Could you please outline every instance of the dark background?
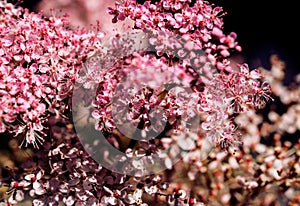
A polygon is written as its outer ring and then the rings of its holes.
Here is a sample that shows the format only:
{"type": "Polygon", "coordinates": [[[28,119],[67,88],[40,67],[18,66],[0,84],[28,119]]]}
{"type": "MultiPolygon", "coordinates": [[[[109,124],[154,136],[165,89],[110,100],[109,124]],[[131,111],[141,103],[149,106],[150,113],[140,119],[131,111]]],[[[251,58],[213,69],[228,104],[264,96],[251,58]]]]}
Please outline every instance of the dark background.
{"type": "Polygon", "coordinates": [[[287,68],[286,78],[284,82],[288,83],[294,79],[295,74],[300,73],[300,58],[299,54],[300,44],[299,31],[298,27],[300,26],[299,6],[296,5],[297,1],[287,0],[281,1],[275,0],[212,0],[215,4],[223,7],[227,14],[224,18],[224,28],[225,32],[235,31],[238,36],[237,40],[242,47],[243,51],[242,52],[246,61],[250,66],[252,68],[259,66],[263,66],[268,69],[270,66],[269,58],[271,54],[277,54],[286,62],[287,68]]]}

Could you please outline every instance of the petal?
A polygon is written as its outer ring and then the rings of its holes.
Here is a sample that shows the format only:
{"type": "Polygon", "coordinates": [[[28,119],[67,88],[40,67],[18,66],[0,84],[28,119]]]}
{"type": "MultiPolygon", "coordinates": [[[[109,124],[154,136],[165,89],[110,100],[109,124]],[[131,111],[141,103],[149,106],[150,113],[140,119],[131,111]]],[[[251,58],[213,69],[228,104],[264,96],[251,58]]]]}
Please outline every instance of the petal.
{"type": "Polygon", "coordinates": [[[24,199],[24,194],[21,190],[17,190],[15,196],[16,201],[20,202],[21,201],[24,199]]]}
{"type": "Polygon", "coordinates": [[[30,181],[32,181],[30,180],[36,176],[33,174],[28,174],[30,175],[26,175],[24,178],[25,180],[30,181]]]}
{"type": "Polygon", "coordinates": [[[113,205],[117,205],[117,199],[114,197],[106,197],[105,200],[105,202],[110,204],[113,205]]]}
{"type": "Polygon", "coordinates": [[[42,170],[38,172],[36,176],[37,180],[40,180],[44,174],[44,171],[42,170]]]}
{"type": "Polygon", "coordinates": [[[37,190],[41,188],[42,186],[40,185],[42,184],[36,181],[33,183],[33,189],[37,190]]]}
{"type": "Polygon", "coordinates": [[[250,72],[250,77],[253,79],[258,79],[262,77],[262,75],[258,69],[255,69],[250,72]]]}
{"type": "Polygon", "coordinates": [[[213,35],[220,38],[220,37],[224,36],[224,35],[221,29],[220,29],[216,27],[214,27],[212,31],[212,35],[213,35]]]}
{"type": "Polygon", "coordinates": [[[13,56],[13,58],[14,60],[19,62],[20,61],[23,59],[23,56],[19,55],[17,55],[13,56]]]}
{"type": "Polygon", "coordinates": [[[188,150],[192,150],[196,148],[195,141],[190,138],[180,138],[178,141],[178,145],[179,145],[181,149],[188,151],[188,150]]]}
{"type": "Polygon", "coordinates": [[[242,64],[240,67],[240,72],[245,75],[248,75],[249,73],[249,68],[247,64],[242,64]]]}

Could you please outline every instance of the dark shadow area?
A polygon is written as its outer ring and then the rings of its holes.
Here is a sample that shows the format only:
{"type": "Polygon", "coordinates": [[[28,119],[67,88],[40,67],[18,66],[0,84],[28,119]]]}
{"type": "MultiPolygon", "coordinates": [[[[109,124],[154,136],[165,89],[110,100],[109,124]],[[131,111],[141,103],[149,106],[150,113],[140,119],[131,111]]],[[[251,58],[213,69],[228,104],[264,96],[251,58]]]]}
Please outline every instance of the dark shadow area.
{"type": "Polygon", "coordinates": [[[266,0],[262,1],[256,0],[247,0],[243,1],[237,0],[212,0],[215,4],[222,7],[228,13],[224,17],[224,30],[226,34],[232,31],[237,32],[237,40],[243,49],[242,53],[245,57],[247,62],[251,68],[262,66],[267,69],[270,68],[270,63],[269,59],[271,54],[278,54],[285,63],[286,61],[287,69],[286,77],[284,83],[287,84],[294,80],[294,76],[300,71],[300,62],[299,53],[300,43],[297,22],[299,18],[297,8],[296,1],[289,0],[285,1],[278,1],[266,0]]]}

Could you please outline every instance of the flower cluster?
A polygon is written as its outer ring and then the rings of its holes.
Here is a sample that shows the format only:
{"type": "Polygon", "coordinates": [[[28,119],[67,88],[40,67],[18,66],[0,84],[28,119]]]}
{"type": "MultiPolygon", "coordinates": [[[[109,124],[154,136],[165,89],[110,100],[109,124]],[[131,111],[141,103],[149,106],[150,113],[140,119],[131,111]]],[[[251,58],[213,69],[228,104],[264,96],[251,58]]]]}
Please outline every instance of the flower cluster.
{"type": "Polygon", "coordinates": [[[300,171],[299,168],[299,142],[292,145],[289,141],[283,142],[278,135],[274,140],[273,144],[268,145],[260,143],[253,144],[250,146],[245,146],[237,152],[229,154],[219,150],[215,150],[209,154],[207,158],[203,161],[199,161],[199,154],[195,153],[191,153],[189,157],[185,159],[183,164],[176,166],[176,171],[172,177],[173,187],[187,188],[191,188],[194,195],[206,205],[237,205],[241,204],[270,205],[298,205],[300,201],[299,180],[300,171]]]}
{"type": "MultiPolygon", "coordinates": [[[[24,192],[29,192],[29,196],[33,198],[33,205],[57,205],[62,202],[65,205],[140,205],[148,205],[143,200],[142,196],[148,195],[149,197],[167,194],[168,185],[164,182],[164,178],[161,174],[157,174],[146,177],[136,178],[112,172],[106,169],[93,160],[83,147],[76,134],[72,125],[63,119],[58,119],[53,117],[48,122],[51,127],[51,133],[46,142],[43,149],[37,152],[34,159],[24,160],[20,166],[24,172],[18,175],[11,182],[7,192],[11,194],[8,200],[9,204],[16,204],[24,199],[24,192]]],[[[181,197],[182,201],[190,197],[186,195],[181,197]]],[[[168,198],[175,199],[169,195],[168,198]]]]}
{"type": "MultiPolygon", "coordinates": [[[[135,24],[134,30],[142,30],[151,34],[148,43],[154,47],[155,54],[143,54],[128,58],[126,63],[117,66],[116,75],[112,75],[102,83],[105,92],[101,91],[94,103],[97,109],[94,113],[95,117],[100,118],[100,125],[99,129],[115,127],[112,121],[112,106],[109,101],[113,97],[121,99],[113,93],[118,83],[129,73],[136,68],[141,68],[147,71],[155,66],[164,70],[172,67],[173,74],[180,78],[181,82],[187,82],[194,90],[195,101],[188,106],[193,105],[205,120],[202,124],[204,136],[226,149],[231,146],[238,147],[241,142],[239,138],[240,134],[235,132],[237,128],[231,120],[233,114],[244,112],[250,108],[261,109],[270,98],[270,88],[267,82],[261,83],[262,76],[258,70],[249,71],[247,64],[237,66],[240,71],[236,71],[230,65],[226,54],[231,48],[239,49],[233,33],[227,36],[220,30],[223,25],[221,15],[222,9],[218,7],[214,8],[206,2],[200,1],[193,3],[189,1],[178,1],[174,3],[170,1],[158,2],[153,3],[148,1],[141,5],[133,1],[122,1],[122,3],[116,2],[115,8],[109,8],[108,13],[114,16],[113,23],[129,18],[133,20],[135,24]],[[214,65],[218,68],[217,73],[213,69],[214,65]],[[100,114],[104,114],[105,120],[103,120],[100,114]],[[176,38],[179,34],[183,40],[176,38]],[[199,54],[196,50],[205,52],[199,54]]],[[[155,96],[151,92],[149,100],[155,102],[150,104],[144,101],[146,95],[140,95],[139,99],[125,100],[126,104],[133,105],[131,109],[135,111],[135,117],[145,118],[152,108],[159,105],[168,105],[163,109],[167,110],[169,123],[174,119],[181,119],[188,109],[178,102],[172,100],[175,96],[166,95],[163,101],[154,100],[160,98],[160,90],[155,96]]],[[[170,129],[178,129],[177,121],[173,121],[174,125],[170,125],[170,129]]],[[[164,74],[160,74],[160,78],[167,79],[164,74]]],[[[152,77],[157,80],[158,76],[152,77]]]]}
{"type": "Polygon", "coordinates": [[[205,52],[212,63],[217,65],[219,69],[228,68],[224,65],[223,60],[230,56],[230,52],[240,51],[241,47],[236,43],[236,34],[233,32],[228,35],[223,34],[223,22],[222,17],[224,14],[222,7],[214,6],[208,2],[204,1],[193,1],[189,0],[177,1],[168,0],[164,1],[155,1],[153,4],[152,1],[145,1],[144,5],[139,4],[134,0],[127,0],[120,2],[116,2],[115,8],[109,8],[108,13],[114,16],[112,22],[124,21],[127,18],[133,19],[135,28],[136,28],[148,31],[169,31],[175,35],[188,36],[192,40],[205,52]]]}
{"type": "Polygon", "coordinates": [[[207,131],[206,136],[223,148],[228,148],[228,145],[238,146],[242,143],[240,139],[241,134],[235,132],[238,126],[232,120],[232,115],[243,113],[247,111],[254,111],[250,108],[262,109],[267,101],[273,98],[270,96],[271,90],[269,85],[266,81],[262,83],[258,80],[263,77],[259,70],[255,69],[250,72],[247,65],[245,64],[239,66],[240,71],[234,71],[229,74],[224,75],[218,74],[215,77],[213,81],[206,85],[205,92],[206,96],[202,99],[201,106],[207,113],[206,119],[202,124],[202,128],[207,131]]]}
{"type": "MultiPolygon", "coordinates": [[[[285,178],[289,180],[299,173],[298,153],[285,160],[287,156],[279,157],[275,169],[264,165],[264,161],[260,161],[262,171],[270,172],[266,179],[255,182],[261,173],[256,174],[254,164],[250,164],[252,152],[241,145],[241,136],[234,117],[242,113],[253,112],[264,107],[270,96],[271,91],[267,82],[263,82],[263,75],[257,70],[250,70],[246,64],[238,65],[237,70],[230,66],[228,58],[232,51],[240,50],[234,32],[227,35],[223,34],[222,8],[216,7],[205,1],[169,0],[154,3],[150,1],[140,4],[132,0],[126,0],[115,3],[115,8],[109,8],[108,13],[113,15],[113,22],[117,23],[129,17],[134,23],[133,31],[141,31],[151,36],[146,43],[150,45],[151,51],[138,50],[135,42],[145,39],[119,34],[109,38],[112,46],[107,46],[102,40],[105,35],[96,28],[96,32],[84,30],[73,31],[68,25],[66,17],[44,17],[40,14],[30,13],[25,9],[17,8],[10,4],[1,1],[0,50],[0,132],[8,131],[24,139],[25,146],[32,144],[37,148],[39,142],[45,141],[31,158],[22,159],[16,168],[6,168],[12,175],[7,180],[1,181],[1,185],[9,184],[7,204],[17,204],[24,199],[26,195],[33,199],[33,205],[111,205],[140,205],[144,206],[152,204],[199,205],[212,201],[212,206],[243,201],[243,194],[258,188],[266,186],[268,182],[285,178]],[[88,122],[96,118],[96,129],[101,131],[109,143],[126,154],[127,159],[137,154],[143,156],[159,155],[167,169],[158,173],[142,176],[132,176],[111,171],[93,159],[93,148],[103,143],[98,138],[87,144],[82,143],[73,124],[78,116],[81,127],[89,127],[88,122]],[[233,183],[241,183],[225,194],[216,192],[221,189],[223,181],[230,185],[233,176],[233,183]],[[87,90],[95,89],[97,83],[96,96],[91,105],[85,105],[87,99],[92,99],[87,90]],[[173,179],[182,172],[186,171],[184,167],[188,167],[186,183],[173,179]],[[236,175],[244,172],[253,167],[249,181],[236,175]],[[174,165],[171,156],[184,156],[182,163],[174,165]],[[136,135],[140,141],[130,140],[132,128],[141,132],[136,135]],[[275,173],[290,165],[293,171],[275,173]],[[76,87],[83,87],[83,92],[74,94],[76,87]],[[160,151],[165,149],[170,152],[160,155],[160,151]],[[134,127],[123,124],[131,121],[134,127]],[[206,186],[207,192],[198,188],[206,186]],[[230,153],[233,147],[235,154],[230,153]]],[[[109,161],[119,161],[109,158],[110,154],[103,150],[98,151],[109,161]]],[[[265,153],[259,151],[257,157],[266,158],[265,153]]],[[[135,161],[133,167],[141,167],[135,161]]],[[[14,147],[14,152],[22,149],[14,147]]],[[[293,150],[286,150],[287,155],[293,150]]]]}
{"type": "Polygon", "coordinates": [[[2,2],[0,4],[1,9],[0,40],[1,47],[0,50],[0,105],[0,132],[8,131],[16,134],[14,135],[25,134],[24,145],[31,144],[36,148],[42,142],[45,131],[43,124],[46,122],[50,114],[63,115],[64,111],[69,109],[67,97],[70,96],[77,73],[81,67],[82,61],[88,57],[95,49],[94,42],[100,39],[100,34],[84,31],[75,31],[67,29],[67,22],[65,18],[56,18],[53,16],[47,19],[40,14],[30,13],[25,9],[17,8],[8,3],[2,2]]]}

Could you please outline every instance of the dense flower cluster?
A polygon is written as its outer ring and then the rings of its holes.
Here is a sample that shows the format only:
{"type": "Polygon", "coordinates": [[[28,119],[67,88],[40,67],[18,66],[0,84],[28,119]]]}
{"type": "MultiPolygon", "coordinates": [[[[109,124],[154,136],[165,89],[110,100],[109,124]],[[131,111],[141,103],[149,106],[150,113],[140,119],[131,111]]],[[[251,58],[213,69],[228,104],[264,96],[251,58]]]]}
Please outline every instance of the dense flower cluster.
{"type": "Polygon", "coordinates": [[[17,174],[22,176],[20,181],[15,180],[10,183],[10,189],[7,191],[12,194],[8,201],[13,204],[23,200],[24,196],[24,192],[28,191],[30,196],[35,198],[33,205],[57,205],[60,201],[67,205],[127,205],[141,202],[141,196],[144,191],[141,186],[146,186],[145,190],[151,194],[158,192],[166,186],[162,185],[156,185],[162,180],[159,175],[142,179],[137,179],[117,173],[113,173],[104,168],[92,159],[84,149],[73,130],[72,124],[61,119],[57,119],[53,117],[49,121],[51,128],[51,133],[44,146],[44,150],[38,151],[35,155],[36,159],[23,162],[21,166],[27,174],[17,174]],[[130,192],[135,189],[134,193],[130,192]]]}
{"type": "MultiPolygon", "coordinates": [[[[199,205],[206,203],[214,205],[225,204],[243,200],[237,193],[242,190],[247,192],[261,185],[254,182],[257,175],[254,170],[250,172],[249,182],[234,174],[253,168],[249,156],[252,152],[242,146],[241,134],[233,118],[241,113],[255,112],[255,109],[262,109],[270,98],[271,91],[267,82],[263,82],[263,75],[257,70],[250,70],[245,63],[232,68],[228,59],[232,51],[240,50],[234,33],[227,35],[223,34],[222,8],[216,7],[205,1],[169,0],[153,3],[149,1],[139,5],[136,1],[125,0],[116,3],[115,8],[109,8],[108,13],[113,15],[113,22],[117,23],[128,17],[136,24],[131,31],[142,31],[150,36],[148,44],[153,48],[150,52],[136,49],[136,42],[140,40],[123,34],[118,34],[109,38],[112,48],[102,41],[104,35],[97,27],[95,32],[84,30],[75,31],[69,28],[65,17],[59,18],[54,16],[44,17],[40,14],[35,14],[1,1],[0,50],[0,132],[9,132],[24,139],[25,146],[32,143],[35,148],[43,140],[42,149],[35,152],[32,158],[20,161],[17,168],[6,168],[12,175],[5,181],[1,181],[1,185],[9,184],[7,204],[17,204],[28,196],[33,199],[33,205],[58,205],[62,203],[66,205],[148,205],[152,204],[199,205]],[[85,127],[91,119],[96,119],[96,129],[101,130],[111,145],[124,152],[130,157],[133,153],[144,152],[147,156],[169,147],[169,153],[162,158],[168,170],[145,176],[132,176],[110,171],[94,160],[90,152],[102,142],[97,139],[89,145],[82,144],[73,124],[72,108],[77,108],[80,124],[85,127]],[[129,140],[122,132],[130,132],[131,126],[120,128],[123,124],[122,120],[133,122],[136,128],[140,129],[139,142],[129,140]],[[97,84],[97,94],[91,105],[85,105],[85,100],[93,98],[84,92],[73,98],[73,88],[82,87],[87,90],[93,89],[97,84]],[[233,177],[235,183],[240,183],[232,193],[220,194],[215,191],[221,188],[222,182],[233,177]],[[186,183],[171,179],[178,174],[185,171],[185,167],[189,167],[187,173],[188,179],[186,183]],[[170,156],[175,156],[182,151],[183,163],[174,165],[170,156]],[[134,85],[141,85],[142,90],[129,90],[134,85]],[[209,177],[206,182],[198,184],[205,175],[209,177]],[[150,110],[159,108],[155,114],[156,122],[150,110]],[[198,190],[203,185],[207,186],[207,191],[198,190]],[[174,89],[174,84],[179,85],[181,90],[174,89]],[[153,127],[158,136],[150,132],[153,127]],[[72,105],[72,98],[79,104],[72,105]],[[199,117],[202,121],[193,121],[199,117]],[[196,122],[195,128],[190,126],[196,122]],[[232,148],[236,154],[231,154],[232,148]]],[[[293,167],[293,171],[280,173],[288,179],[298,173],[299,153],[289,159],[278,163],[278,168],[293,167]]],[[[96,151],[104,154],[108,161],[110,154],[105,151],[96,151]]],[[[262,164],[262,172],[271,167],[262,164]]],[[[272,179],[276,172],[273,168],[270,174],[272,179]]],[[[258,157],[264,158],[265,154],[261,153],[258,157]]],[[[14,151],[21,150],[14,147],[14,151]]],[[[262,182],[266,185],[265,178],[262,182]]]]}
{"type": "Polygon", "coordinates": [[[1,16],[0,33],[1,37],[0,60],[0,94],[1,98],[0,132],[8,131],[15,133],[16,136],[20,134],[25,134],[24,145],[31,144],[36,148],[42,142],[45,131],[43,125],[50,114],[62,115],[69,107],[67,98],[71,93],[76,75],[81,66],[83,60],[87,58],[95,49],[94,42],[100,39],[99,33],[89,33],[85,31],[75,31],[67,29],[67,22],[65,18],[55,18],[54,16],[47,19],[38,14],[30,13],[26,10],[14,7],[12,4],[1,2],[1,16]]]}
{"type": "Polygon", "coordinates": [[[217,64],[219,69],[229,69],[226,65],[224,58],[229,57],[231,51],[240,51],[241,47],[236,43],[236,34],[233,32],[228,35],[223,34],[223,22],[222,17],[224,14],[222,7],[212,6],[209,2],[203,1],[190,1],[192,0],[175,1],[169,0],[152,3],[152,1],[146,1],[143,5],[139,4],[134,0],[127,0],[120,2],[116,2],[115,8],[109,8],[108,13],[114,16],[113,22],[123,21],[127,18],[133,19],[135,28],[153,31],[169,31],[175,35],[187,36],[207,54],[209,59],[213,64],[217,64]]]}
{"type": "MultiPolygon", "coordinates": [[[[170,1],[154,2],[146,1],[143,5],[139,4],[134,1],[123,1],[121,3],[116,1],[116,8],[108,8],[108,13],[114,16],[113,22],[124,21],[127,17],[133,20],[135,24],[134,30],[142,30],[157,35],[151,35],[150,44],[154,46],[156,53],[150,62],[148,55],[134,57],[129,66],[123,65],[118,65],[118,72],[114,79],[108,78],[103,84],[110,88],[112,92],[101,92],[95,104],[99,108],[95,115],[103,114],[108,119],[104,121],[100,119],[100,123],[104,122],[100,128],[104,128],[105,122],[108,128],[114,126],[111,120],[112,108],[108,101],[112,98],[114,89],[124,75],[130,72],[126,67],[148,69],[154,67],[155,61],[161,61],[155,66],[164,70],[171,66],[174,75],[180,77],[182,82],[187,82],[194,90],[194,97],[188,97],[198,99],[193,103],[196,103],[197,112],[203,114],[205,120],[202,124],[202,128],[206,130],[204,136],[226,149],[231,146],[236,147],[241,143],[239,139],[240,134],[236,133],[236,127],[230,119],[233,113],[240,113],[245,111],[250,108],[256,108],[261,109],[270,98],[270,89],[267,82],[261,83],[262,76],[258,70],[249,71],[247,64],[238,65],[238,71],[231,67],[226,57],[230,55],[229,51],[240,48],[235,41],[236,35],[233,33],[227,36],[221,30],[223,25],[222,18],[222,9],[218,7],[212,7],[208,2],[198,1],[194,3],[190,1],[170,1]],[[178,35],[187,41],[183,42],[173,38],[178,35]],[[193,52],[195,48],[202,50],[204,54],[193,52]],[[212,69],[215,65],[221,72],[215,73],[212,69]],[[174,61],[175,57],[180,58],[179,62],[174,61]],[[205,87],[204,91],[198,87],[205,87]],[[163,62],[166,56],[168,61],[163,62]],[[188,44],[187,42],[193,42],[194,44],[188,44]],[[124,70],[127,72],[120,72],[119,70],[124,70]],[[200,61],[204,58],[203,62],[200,61]]],[[[179,104],[174,104],[172,100],[174,97],[167,95],[162,102],[154,99],[160,99],[160,95],[151,95],[150,101],[154,101],[154,104],[147,106],[147,103],[135,100],[127,100],[126,102],[134,108],[136,117],[141,117],[151,110],[155,106],[159,104],[168,105],[164,110],[168,110],[169,119],[180,119],[187,110],[184,106],[180,109],[179,104]],[[171,104],[180,110],[172,108],[171,104]]],[[[164,78],[162,73],[159,78],[164,78]]]]}

